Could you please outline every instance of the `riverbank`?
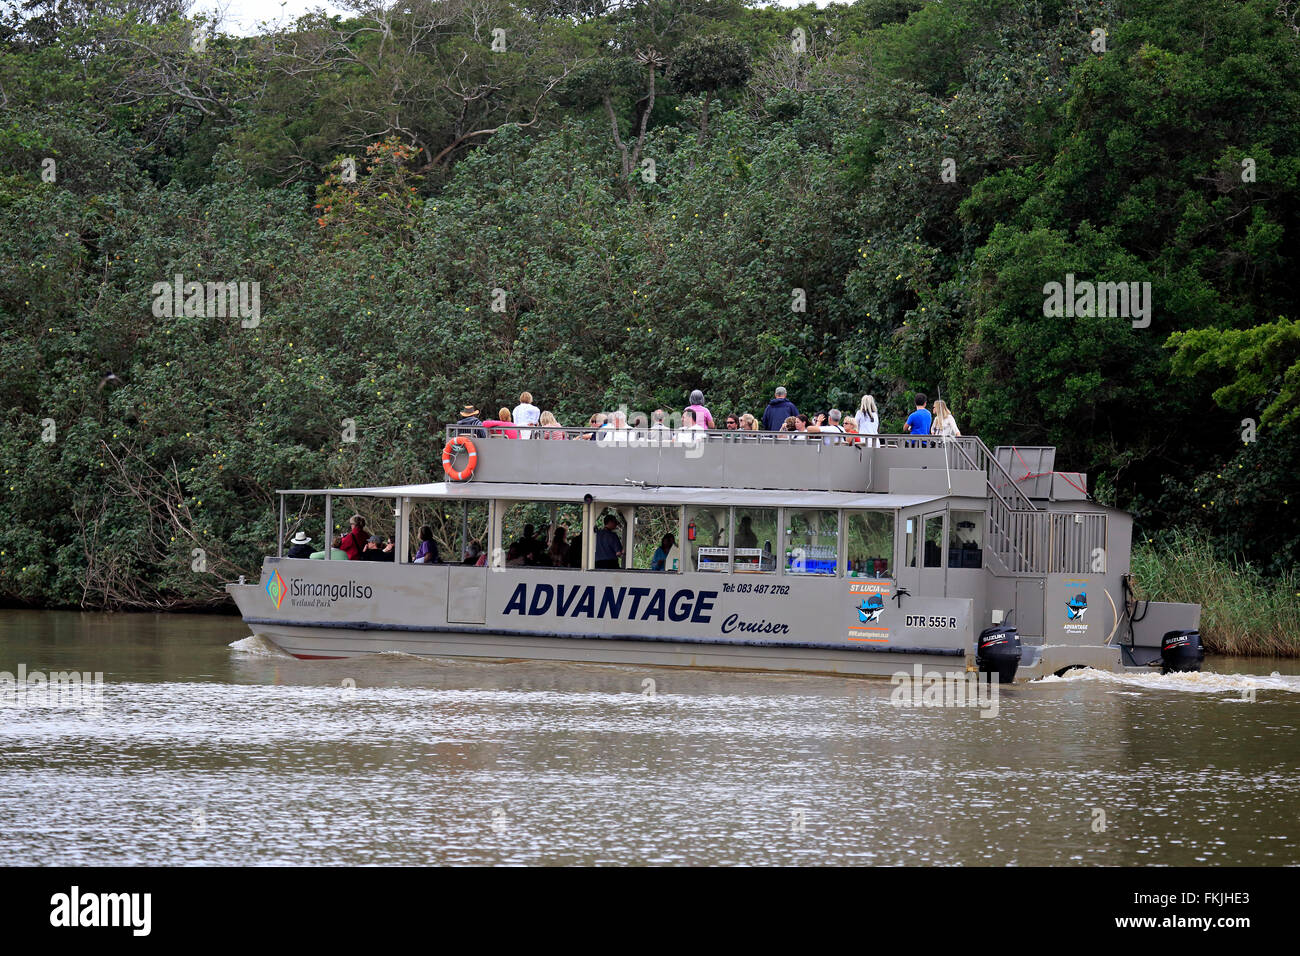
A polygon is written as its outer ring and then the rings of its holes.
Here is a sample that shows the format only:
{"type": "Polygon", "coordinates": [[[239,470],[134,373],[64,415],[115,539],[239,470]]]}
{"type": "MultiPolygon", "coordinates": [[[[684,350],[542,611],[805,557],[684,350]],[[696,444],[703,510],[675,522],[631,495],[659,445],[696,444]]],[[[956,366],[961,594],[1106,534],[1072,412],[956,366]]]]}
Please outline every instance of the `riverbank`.
{"type": "Polygon", "coordinates": [[[1280,576],[1266,577],[1248,563],[1224,560],[1216,555],[1208,539],[1190,532],[1176,531],[1163,540],[1134,546],[1131,565],[1138,597],[1145,600],[1199,603],[1202,607],[1200,632],[1208,654],[1273,657],[1300,657],[1300,576],[1293,572],[1280,576]]]}

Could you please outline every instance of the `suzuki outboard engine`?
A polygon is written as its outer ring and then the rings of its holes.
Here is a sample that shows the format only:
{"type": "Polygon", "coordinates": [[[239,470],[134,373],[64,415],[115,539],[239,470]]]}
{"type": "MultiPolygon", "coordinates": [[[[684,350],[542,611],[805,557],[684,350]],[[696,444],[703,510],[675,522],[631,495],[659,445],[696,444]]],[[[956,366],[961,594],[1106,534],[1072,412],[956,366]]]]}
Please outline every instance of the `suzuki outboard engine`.
{"type": "Polygon", "coordinates": [[[1174,672],[1199,672],[1204,658],[1204,654],[1199,630],[1176,630],[1164,633],[1161,644],[1162,675],[1174,672]]]}
{"type": "Polygon", "coordinates": [[[1021,642],[1016,627],[1005,624],[1001,624],[985,629],[981,632],[977,643],[976,666],[980,673],[996,673],[999,677],[999,683],[1007,684],[1013,681],[1022,656],[1021,642]]]}

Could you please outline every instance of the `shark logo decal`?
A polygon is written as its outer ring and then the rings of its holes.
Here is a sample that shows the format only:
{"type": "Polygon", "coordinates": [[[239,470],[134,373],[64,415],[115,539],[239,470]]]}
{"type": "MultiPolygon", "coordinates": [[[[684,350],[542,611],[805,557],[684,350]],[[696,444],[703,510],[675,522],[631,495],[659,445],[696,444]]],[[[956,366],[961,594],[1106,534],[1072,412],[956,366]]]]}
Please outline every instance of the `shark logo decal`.
{"type": "Polygon", "coordinates": [[[878,592],[861,601],[858,609],[860,623],[873,623],[877,621],[884,608],[883,598],[878,592]]]}
{"type": "Polygon", "coordinates": [[[1081,620],[1087,609],[1087,605],[1086,592],[1081,592],[1066,602],[1066,619],[1071,622],[1081,620]]]}

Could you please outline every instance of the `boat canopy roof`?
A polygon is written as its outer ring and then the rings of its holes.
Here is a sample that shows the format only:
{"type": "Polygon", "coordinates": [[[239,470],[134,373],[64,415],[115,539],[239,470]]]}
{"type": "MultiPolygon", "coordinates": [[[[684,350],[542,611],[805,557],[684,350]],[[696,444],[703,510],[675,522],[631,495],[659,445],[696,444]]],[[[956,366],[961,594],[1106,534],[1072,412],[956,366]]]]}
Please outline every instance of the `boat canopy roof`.
{"type": "Polygon", "coordinates": [[[651,505],[706,505],[755,507],[860,508],[892,510],[942,500],[946,495],[782,490],[656,486],[634,483],[619,485],[591,485],[484,482],[448,483],[433,483],[370,487],[278,490],[281,495],[328,495],[335,497],[419,498],[457,500],[480,500],[491,499],[572,502],[589,493],[596,501],[651,505]]]}

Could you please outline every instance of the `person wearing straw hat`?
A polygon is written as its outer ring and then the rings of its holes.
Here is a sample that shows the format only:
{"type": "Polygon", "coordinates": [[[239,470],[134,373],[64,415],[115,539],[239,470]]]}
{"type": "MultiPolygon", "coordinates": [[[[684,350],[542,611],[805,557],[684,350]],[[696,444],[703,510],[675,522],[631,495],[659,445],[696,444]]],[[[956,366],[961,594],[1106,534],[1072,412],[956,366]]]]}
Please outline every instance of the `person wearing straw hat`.
{"type": "Polygon", "coordinates": [[[481,427],[483,423],[479,416],[479,410],[473,404],[466,404],[461,410],[459,419],[456,424],[458,428],[465,429],[457,433],[463,435],[468,434],[474,437],[487,438],[487,431],[481,427]],[[473,431],[465,431],[473,427],[473,431]]]}
{"type": "Polygon", "coordinates": [[[312,551],[310,546],[312,539],[302,531],[298,531],[289,542],[291,546],[285,557],[297,559],[310,559],[312,551]]]}

